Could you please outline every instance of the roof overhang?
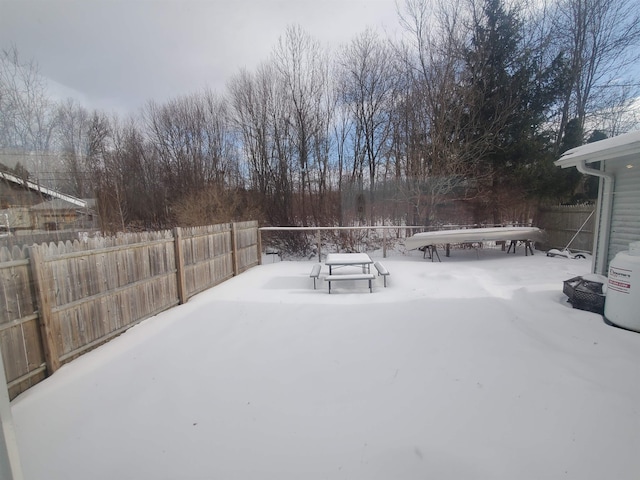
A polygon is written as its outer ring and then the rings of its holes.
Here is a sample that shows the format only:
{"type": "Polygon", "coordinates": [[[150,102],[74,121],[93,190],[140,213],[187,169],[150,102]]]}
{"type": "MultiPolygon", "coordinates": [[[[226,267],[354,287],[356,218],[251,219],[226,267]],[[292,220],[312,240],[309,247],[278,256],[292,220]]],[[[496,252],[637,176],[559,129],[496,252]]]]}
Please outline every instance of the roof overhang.
{"type": "Polygon", "coordinates": [[[568,150],[558,160],[554,162],[555,165],[563,168],[576,167],[581,164],[603,161],[619,161],[624,162],[640,155],[640,131],[635,131],[588,144],[568,150]]]}
{"type": "Polygon", "coordinates": [[[2,178],[18,185],[23,185],[31,190],[48,196],[52,198],[63,200],[77,207],[86,208],[88,203],[84,200],[65,194],[58,192],[35,183],[28,180],[24,180],[14,175],[4,172],[0,172],[0,178],[2,178]]]}

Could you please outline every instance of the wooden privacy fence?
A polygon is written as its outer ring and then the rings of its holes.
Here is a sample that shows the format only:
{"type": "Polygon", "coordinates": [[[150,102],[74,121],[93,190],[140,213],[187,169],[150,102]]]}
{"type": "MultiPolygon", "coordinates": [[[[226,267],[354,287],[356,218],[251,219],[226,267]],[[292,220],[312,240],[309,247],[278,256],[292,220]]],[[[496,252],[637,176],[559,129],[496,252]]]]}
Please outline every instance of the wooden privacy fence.
{"type": "Polygon", "coordinates": [[[3,296],[0,308],[0,348],[2,352],[10,398],[15,397],[57,370],[63,364],[102,344],[143,320],[186,301],[191,297],[236,275],[259,263],[257,222],[235,223],[88,239],[85,243],[79,241],[0,249],[0,290],[3,296]]]}
{"type": "Polygon", "coordinates": [[[596,207],[591,205],[581,206],[568,206],[560,205],[540,208],[535,225],[545,230],[546,234],[546,240],[541,247],[545,250],[552,248],[564,249],[571,240],[570,250],[588,252],[592,252],[594,240],[594,235],[595,215],[591,215],[596,207]],[[576,237],[571,241],[574,236],[576,237]]]}

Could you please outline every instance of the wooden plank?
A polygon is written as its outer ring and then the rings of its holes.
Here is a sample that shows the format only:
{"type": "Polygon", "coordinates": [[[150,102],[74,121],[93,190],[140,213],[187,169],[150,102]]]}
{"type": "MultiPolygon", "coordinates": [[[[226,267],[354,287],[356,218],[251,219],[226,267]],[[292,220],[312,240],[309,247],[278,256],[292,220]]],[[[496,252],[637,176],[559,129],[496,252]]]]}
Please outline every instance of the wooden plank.
{"type": "Polygon", "coordinates": [[[12,400],[22,393],[46,378],[46,364],[42,364],[40,367],[32,371],[19,379],[9,382],[7,385],[9,393],[9,398],[12,400]]]}
{"type": "Polygon", "coordinates": [[[14,319],[6,323],[0,324],[0,332],[9,329],[16,327],[28,322],[31,322],[38,319],[37,314],[31,314],[24,317],[14,319]]]}
{"type": "Polygon", "coordinates": [[[234,276],[239,274],[238,261],[238,251],[237,236],[236,223],[232,223],[231,238],[231,246],[232,256],[233,272],[234,276]]]}
{"type": "Polygon", "coordinates": [[[27,259],[18,259],[20,260],[4,261],[0,264],[0,268],[5,269],[17,267],[22,266],[28,266],[29,264],[29,260],[27,259]]]}
{"type": "Polygon", "coordinates": [[[20,480],[23,478],[22,468],[19,455],[16,434],[14,427],[8,392],[5,388],[7,381],[5,377],[5,370],[1,355],[0,358],[0,389],[0,478],[20,480]]]}
{"type": "Polygon", "coordinates": [[[36,318],[32,321],[22,323],[20,328],[22,329],[23,335],[24,348],[26,351],[28,368],[30,371],[41,367],[46,361],[41,335],[38,318],[36,318]]]}
{"type": "Polygon", "coordinates": [[[24,382],[34,378],[46,372],[46,364],[42,364],[26,374],[21,376],[11,381],[7,381],[7,388],[13,388],[24,382]]]}
{"type": "Polygon", "coordinates": [[[7,378],[10,383],[10,395],[12,399],[17,395],[42,379],[44,375],[33,374],[35,379],[15,381],[41,366],[45,360],[41,338],[38,316],[30,272],[30,262],[28,258],[28,248],[21,249],[14,246],[11,252],[10,261],[0,264],[0,282],[6,283],[2,289],[5,311],[0,310],[0,331],[6,331],[5,341],[11,343],[11,347],[5,343],[2,348],[8,350],[10,358],[6,361],[13,366],[7,373],[7,378]],[[8,280],[8,289],[6,284],[8,280]]]}
{"type": "Polygon", "coordinates": [[[130,326],[138,322],[142,318],[146,318],[154,312],[165,310],[179,303],[174,274],[166,274],[161,276],[142,280],[109,292],[105,292],[88,299],[82,299],[70,304],[59,306],[54,312],[62,332],[63,346],[60,352],[61,358],[65,358],[70,351],[77,350],[85,343],[95,342],[103,336],[109,336],[112,331],[130,326]]]}
{"type": "MultiPolygon", "coordinates": [[[[158,314],[167,309],[163,307],[151,312],[146,316],[140,318],[136,321],[121,327],[118,329],[110,332],[106,335],[88,343],[84,344],[77,348],[66,353],[61,356],[61,360],[65,361],[65,362],[99,346],[120,335],[130,328],[138,324],[146,319],[158,314]]],[[[172,305],[174,306],[178,305],[178,300],[172,305]]]]}
{"type": "Polygon", "coordinates": [[[18,345],[14,334],[13,329],[0,332],[0,352],[2,355],[4,369],[3,373],[7,380],[9,380],[20,376],[23,370],[19,362],[23,361],[23,356],[18,349],[18,345]]]}
{"type": "Polygon", "coordinates": [[[49,374],[54,373],[60,366],[58,351],[60,336],[58,329],[53,320],[51,309],[52,304],[50,291],[53,285],[52,277],[45,264],[39,246],[33,246],[30,250],[30,256],[34,280],[34,286],[37,300],[40,324],[47,368],[49,374]]]}

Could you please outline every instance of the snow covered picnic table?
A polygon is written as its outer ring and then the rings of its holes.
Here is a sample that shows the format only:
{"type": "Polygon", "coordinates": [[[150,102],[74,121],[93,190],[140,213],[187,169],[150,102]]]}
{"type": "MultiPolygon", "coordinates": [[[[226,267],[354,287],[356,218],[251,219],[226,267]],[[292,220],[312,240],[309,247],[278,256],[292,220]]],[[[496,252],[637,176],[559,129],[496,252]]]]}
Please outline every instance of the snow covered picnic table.
{"type": "Polygon", "coordinates": [[[368,287],[371,294],[373,292],[372,281],[377,277],[370,272],[370,267],[374,262],[367,253],[331,253],[326,256],[325,264],[329,266],[329,275],[324,278],[328,285],[328,290],[331,294],[331,283],[335,281],[356,281],[363,280],[368,282],[368,287]],[[333,274],[334,267],[337,269],[341,267],[349,267],[351,266],[361,266],[363,273],[351,273],[333,274]]]}
{"type": "Polygon", "coordinates": [[[330,276],[333,272],[333,267],[355,266],[360,265],[362,266],[363,272],[370,273],[370,265],[374,263],[368,254],[364,253],[330,253],[326,255],[325,264],[329,266],[330,276]]]}

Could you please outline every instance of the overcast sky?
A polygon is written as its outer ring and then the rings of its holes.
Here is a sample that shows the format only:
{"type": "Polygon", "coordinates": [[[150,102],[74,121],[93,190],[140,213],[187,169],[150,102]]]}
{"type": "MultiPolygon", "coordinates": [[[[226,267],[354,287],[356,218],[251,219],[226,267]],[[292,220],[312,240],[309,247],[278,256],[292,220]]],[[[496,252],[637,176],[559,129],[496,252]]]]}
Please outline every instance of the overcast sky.
{"type": "Polygon", "coordinates": [[[251,70],[268,57],[278,39],[289,25],[297,24],[324,44],[347,42],[368,26],[390,31],[398,24],[394,0],[38,0],[0,0],[0,48],[16,46],[23,60],[34,60],[39,64],[41,74],[84,95],[90,106],[120,112],[135,111],[149,99],[161,102],[179,95],[197,92],[206,86],[222,93],[228,80],[244,66],[251,70]]]}

